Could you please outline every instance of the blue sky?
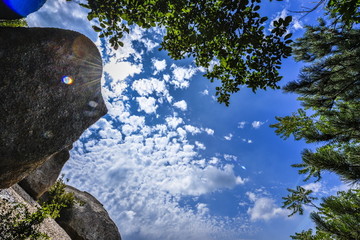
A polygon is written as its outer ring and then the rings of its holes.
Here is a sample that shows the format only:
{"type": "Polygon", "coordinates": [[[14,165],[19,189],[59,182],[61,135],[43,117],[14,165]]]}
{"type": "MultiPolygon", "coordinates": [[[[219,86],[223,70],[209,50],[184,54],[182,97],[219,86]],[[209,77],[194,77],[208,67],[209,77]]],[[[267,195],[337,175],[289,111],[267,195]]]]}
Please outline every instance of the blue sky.
{"type": "MultiPolygon", "coordinates": [[[[191,59],[172,61],[165,51],[157,51],[164,31],[158,28],[146,30],[135,27],[123,39],[124,47],[116,51],[110,48],[106,41],[99,39],[87,19],[86,10],[73,3],[62,0],[49,0],[40,10],[27,18],[30,27],[55,27],[73,30],[83,33],[94,41],[103,55],[104,71],[102,82],[102,94],[109,110],[107,114],[85,132],[75,144],[69,160],[62,171],[70,180],[69,184],[92,194],[100,200],[118,226],[124,240],[175,240],[179,239],[198,240],[243,240],[289,239],[290,234],[312,227],[307,215],[288,218],[289,212],[281,208],[282,198],[287,194],[286,189],[301,185],[313,190],[317,196],[325,196],[345,187],[333,175],[325,175],[324,181],[317,183],[304,183],[291,164],[300,162],[300,151],[308,145],[289,139],[285,141],[279,138],[268,125],[275,123],[275,116],[285,116],[300,108],[295,96],[278,90],[259,91],[255,94],[245,88],[232,96],[230,108],[219,104],[214,100],[215,84],[202,77],[203,69],[196,68],[191,59]]],[[[299,10],[303,4],[312,4],[307,1],[290,1],[267,3],[262,12],[272,19],[289,14],[289,10],[299,10]]],[[[302,65],[291,59],[286,59],[281,70],[284,77],[280,85],[295,79],[302,65]]],[[[290,30],[297,38],[303,33],[305,24],[314,24],[318,12],[301,19],[296,16],[290,30]]]]}

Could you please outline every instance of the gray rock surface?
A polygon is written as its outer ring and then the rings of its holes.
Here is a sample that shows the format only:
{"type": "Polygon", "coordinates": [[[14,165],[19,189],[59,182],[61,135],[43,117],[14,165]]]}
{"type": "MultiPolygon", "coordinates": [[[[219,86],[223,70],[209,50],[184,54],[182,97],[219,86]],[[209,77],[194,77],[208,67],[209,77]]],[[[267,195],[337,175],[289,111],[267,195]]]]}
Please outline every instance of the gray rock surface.
{"type": "Polygon", "coordinates": [[[9,187],[24,178],[51,157],[60,152],[77,140],[82,133],[86,129],[107,112],[106,108],[101,95],[100,82],[102,71],[102,60],[98,50],[91,40],[79,33],[67,30],[48,28],[0,28],[0,181],[0,189],[9,187]]]}
{"type": "Polygon", "coordinates": [[[38,200],[57,180],[64,165],[70,156],[69,151],[72,147],[68,147],[50,157],[47,161],[28,176],[18,183],[33,199],[38,200]]]}
{"type": "Polygon", "coordinates": [[[121,237],[117,227],[111,219],[101,203],[94,197],[88,193],[79,190],[71,186],[67,186],[66,189],[67,192],[73,192],[76,198],[81,201],[85,203],[83,206],[76,204],[72,207],[67,209],[62,210],[60,214],[60,218],[56,219],[59,225],[65,230],[72,240],[121,240],[121,237]]]}
{"type": "MultiPolygon", "coordinates": [[[[35,201],[19,186],[16,184],[9,188],[0,190],[0,201],[4,201],[5,199],[12,203],[20,203],[25,205],[31,212],[35,212],[40,205],[35,201]]],[[[55,220],[50,218],[46,218],[40,226],[39,231],[46,234],[53,240],[71,240],[68,234],[57,224],[55,220]]]]}

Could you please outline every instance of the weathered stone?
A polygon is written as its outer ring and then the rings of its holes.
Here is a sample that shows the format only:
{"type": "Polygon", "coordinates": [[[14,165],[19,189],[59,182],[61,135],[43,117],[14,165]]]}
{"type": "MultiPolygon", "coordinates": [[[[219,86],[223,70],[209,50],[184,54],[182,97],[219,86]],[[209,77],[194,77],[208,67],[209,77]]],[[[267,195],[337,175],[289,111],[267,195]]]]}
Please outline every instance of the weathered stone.
{"type": "Polygon", "coordinates": [[[121,240],[121,237],[117,227],[111,219],[101,203],[94,197],[90,194],[86,192],[81,191],[71,186],[67,186],[65,191],[74,193],[75,198],[83,202],[83,205],[75,204],[72,208],[63,209],[60,214],[60,217],[56,220],[61,227],[65,230],[72,240],[121,240]]]}
{"type": "Polygon", "coordinates": [[[32,13],[36,11],[42,7],[46,1],[47,0],[27,0],[23,1],[15,0],[0,0],[0,19],[7,19],[11,20],[23,18],[32,13]]]}
{"type": "Polygon", "coordinates": [[[78,139],[81,133],[106,113],[106,108],[101,95],[100,81],[102,72],[102,63],[101,56],[96,46],[85,36],[73,31],[49,28],[0,28],[0,188],[6,188],[18,182],[29,174],[51,157],[64,149],[78,139]]]}
{"type": "Polygon", "coordinates": [[[33,172],[28,176],[18,183],[33,199],[37,200],[47,191],[48,191],[51,186],[53,186],[56,181],[57,180],[64,165],[70,156],[69,151],[72,148],[70,147],[59,152],[54,155],[42,165],[33,172]]]}
{"type": "MultiPolygon", "coordinates": [[[[38,203],[31,198],[21,187],[16,184],[9,188],[0,190],[0,211],[2,207],[6,208],[6,204],[4,204],[4,199],[11,203],[18,203],[22,204],[27,208],[28,208],[30,212],[34,212],[40,207],[38,203]]],[[[67,233],[58,225],[54,219],[50,218],[46,218],[40,226],[39,231],[48,235],[50,239],[57,240],[71,240],[67,233]]]]}

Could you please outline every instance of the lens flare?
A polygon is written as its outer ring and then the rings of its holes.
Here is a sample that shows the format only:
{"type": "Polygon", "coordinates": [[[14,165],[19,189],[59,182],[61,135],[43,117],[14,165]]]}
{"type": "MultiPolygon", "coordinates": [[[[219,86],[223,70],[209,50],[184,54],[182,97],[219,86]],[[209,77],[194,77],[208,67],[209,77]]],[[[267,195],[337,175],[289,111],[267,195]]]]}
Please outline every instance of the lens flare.
{"type": "Polygon", "coordinates": [[[69,76],[65,76],[62,78],[62,82],[65,84],[70,85],[74,83],[74,79],[69,76]]]}

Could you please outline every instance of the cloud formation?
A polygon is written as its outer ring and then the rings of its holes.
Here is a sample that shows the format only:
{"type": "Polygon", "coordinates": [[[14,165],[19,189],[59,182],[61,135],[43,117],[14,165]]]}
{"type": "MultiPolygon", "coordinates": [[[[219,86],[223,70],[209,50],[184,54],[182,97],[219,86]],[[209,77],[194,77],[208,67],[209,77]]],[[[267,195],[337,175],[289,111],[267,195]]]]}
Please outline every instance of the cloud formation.
{"type": "Polygon", "coordinates": [[[264,123],[265,122],[257,121],[253,121],[252,123],[252,127],[256,129],[260,128],[264,123]]]}
{"type": "Polygon", "coordinates": [[[255,193],[251,192],[247,192],[246,195],[248,196],[249,200],[253,202],[253,207],[248,208],[247,213],[249,214],[251,222],[252,221],[256,221],[261,220],[268,221],[274,218],[280,217],[284,217],[285,218],[289,215],[289,211],[280,207],[277,206],[274,199],[267,197],[258,197],[255,193]]]}

